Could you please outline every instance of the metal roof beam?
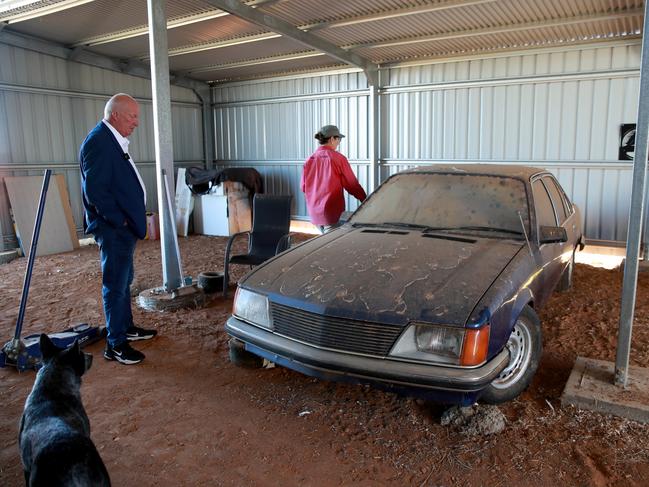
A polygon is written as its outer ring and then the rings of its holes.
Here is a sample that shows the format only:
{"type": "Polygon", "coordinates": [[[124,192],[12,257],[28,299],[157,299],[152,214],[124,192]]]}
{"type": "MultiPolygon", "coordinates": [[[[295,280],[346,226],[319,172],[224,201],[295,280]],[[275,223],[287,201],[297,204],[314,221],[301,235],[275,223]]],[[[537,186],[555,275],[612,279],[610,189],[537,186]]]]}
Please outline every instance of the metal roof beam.
{"type": "Polygon", "coordinates": [[[363,69],[371,85],[377,83],[378,71],[378,66],[367,59],[354,53],[349,52],[323,39],[308,33],[281,19],[248,7],[237,0],[205,0],[210,4],[252,23],[262,26],[311,48],[315,49],[343,62],[363,69]]]}
{"type": "MultiPolygon", "coordinates": [[[[115,42],[131,38],[148,35],[148,26],[144,25],[125,30],[106,33],[82,39],[74,43],[70,47],[84,46],[88,47],[115,42]]],[[[210,20],[230,15],[230,14],[219,9],[215,9],[207,11],[174,18],[167,21],[167,29],[172,29],[210,20]]],[[[283,0],[249,0],[246,5],[256,8],[261,6],[265,6],[281,2],[283,0]]]]}
{"type": "Polygon", "coordinates": [[[427,5],[405,8],[384,12],[380,12],[339,20],[318,22],[302,26],[300,28],[310,32],[327,28],[334,28],[360,24],[407,16],[472,6],[495,2],[496,0],[448,0],[432,5],[427,5]]]}
{"type": "Polygon", "coordinates": [[[17,7],[10,4],[6,6],[4,9],[0,8],[0,12],[4,11],[5,13],[0,13],[0,22],[14,23],[28,20],[63,11],[88,3],[95,1],[93,0],[63,0],[58,2],[42,5],[38,7],[15,12],[17,7]],[[9,11],[6,7],[12,8],[9,11]],[[9,12],[14,11],[14,13],[9,12]]]}
{"type": "Polygon", "coordinates": [[[642,15],[642,8],[638,9],[632,9],[625,12],[606,14],[597,14],[537,22],[480,29],[474,30],[453,32],[434,35],[408,38],[395,40],[353,44],[342,46],[343,48],[351,50],[363,48],[374,48],[391,47],[421,43],[457,39],[487,35],[507,33],[539,29],[557,27],[564,27],[569,25],[605,21],[624,19],[636,15],[642,15]]]}
{"type": "MultiPolygon", "coordinates": [[[[34,51],[64,59],[82,63],[134,76],[150,79],[151,72],[149,65],[138,61],[130,61],[124,62],[119,60],[80,49],[70,49],[59,44],[23,34],[11,32],[5,30],[0,33],[0,42],[12,46],[34,51]]],[[[181,76],[174,76],[172,72],[173,84],[179,86],[199,91],[208,86],[205,82],[181,76]]]]}

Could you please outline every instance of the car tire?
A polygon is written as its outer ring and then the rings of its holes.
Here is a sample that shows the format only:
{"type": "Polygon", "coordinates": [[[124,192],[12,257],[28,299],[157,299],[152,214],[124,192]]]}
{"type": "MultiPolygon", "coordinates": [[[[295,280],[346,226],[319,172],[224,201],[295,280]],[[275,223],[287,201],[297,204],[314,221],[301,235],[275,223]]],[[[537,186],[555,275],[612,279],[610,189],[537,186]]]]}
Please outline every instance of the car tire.
{"type": "Polygon", "coordinates": [[[521,312],[516,321],[506,346],[510,353],[510,359],[506,367],[500,374],[485,390],[481,397],[482,401],[491,404],[497,404],[512,400],[522,393],[530,384],[538,367],[542,352],[542,332],[539,318],[532,308],[526,305],[521,312]]]}
{"type": "Polygon", "coordinates": [[[562,274],[557,288],[560,291],[565,291],[569,290],[572,286],[573,274],[574,270],[575,258],[575,254],[576,250],[573,250],[570,262],[562,274]]]}
{"type": "Polygon", "coordinates": [[[235,339],[230,339],[228,343],[229,349],[229,360],[235,365],[239,367],[255,369],[263,367],[263,358],[260,357],[250,352],[246,351],[243,342],[235,339]]]}
{"type": "Polygon", "coordinates": [[[204,292],[208,294],[223,290],[222,289],[223,287],[224,276],[223,272],[217,272],[205,271],[198,274],[198,285],[204,292]]]}

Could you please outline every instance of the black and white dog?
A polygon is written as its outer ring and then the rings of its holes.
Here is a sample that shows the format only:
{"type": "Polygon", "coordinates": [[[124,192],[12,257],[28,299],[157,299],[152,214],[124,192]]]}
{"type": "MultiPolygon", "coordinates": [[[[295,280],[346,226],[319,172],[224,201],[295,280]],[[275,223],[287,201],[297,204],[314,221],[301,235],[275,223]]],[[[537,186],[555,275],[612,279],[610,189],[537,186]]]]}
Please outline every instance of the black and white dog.
{"type": "Polygon", "coordinates": [[[20,425],[19,442],[26,483],[28,487],[47,486],[110,486],[109,475],[90,437],[90,423],[82,403],[80,394],[81,376],[91,367],[92,355],[82,352],[77,341],[65,351],[55,346],[47,335],[41,334],[40,345],[44,365],[38,372],[33,388],[26,401],[20,425]]]}

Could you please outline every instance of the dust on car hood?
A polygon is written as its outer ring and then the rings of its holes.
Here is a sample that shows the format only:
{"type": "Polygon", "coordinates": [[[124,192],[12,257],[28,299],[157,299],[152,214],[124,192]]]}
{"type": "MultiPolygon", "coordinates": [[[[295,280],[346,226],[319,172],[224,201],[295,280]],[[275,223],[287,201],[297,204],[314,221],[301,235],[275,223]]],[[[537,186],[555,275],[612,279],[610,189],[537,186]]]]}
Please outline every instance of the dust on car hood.
{"type": "Polygon", "coordinates": [[[270,297],[272,301],[306,310],[344,318],[404,325],[412,320],[460,325],[464,324],[472,310],[494,280],[524,243],[506,239],[489,238],[385,229],[354,228],[346,226],[328,234],[309,241],[277,257],[251,273],[242,282],[242,287],[262,292],[270,297]]]}

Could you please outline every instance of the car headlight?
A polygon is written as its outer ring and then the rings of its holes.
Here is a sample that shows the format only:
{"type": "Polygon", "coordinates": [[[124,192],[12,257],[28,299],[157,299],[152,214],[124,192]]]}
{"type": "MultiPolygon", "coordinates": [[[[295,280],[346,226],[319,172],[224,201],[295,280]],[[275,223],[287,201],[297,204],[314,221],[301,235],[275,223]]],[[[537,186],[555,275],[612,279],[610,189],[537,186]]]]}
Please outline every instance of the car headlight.
{"type": "Polygon", "coordinates": [[[238,318],[255,325],[272,330],[273,328],[268,299],[263,295],[244,289],[238,287],[235,297],[233,307],[233,315],[238,318]]]}
{"type": "Polygon", "coordinates": [[[392,348],[391,356],[453,365],[470,366],[479,365],[485,361],[487,356],[489,339],[489,324],[475,329],[471,329],[415,322],[411,323],[392,348]]]}

